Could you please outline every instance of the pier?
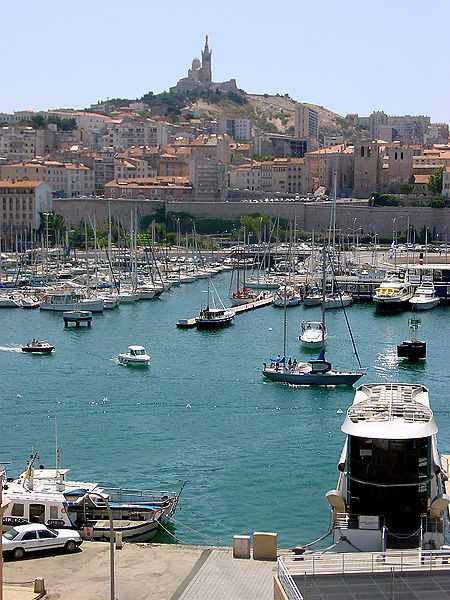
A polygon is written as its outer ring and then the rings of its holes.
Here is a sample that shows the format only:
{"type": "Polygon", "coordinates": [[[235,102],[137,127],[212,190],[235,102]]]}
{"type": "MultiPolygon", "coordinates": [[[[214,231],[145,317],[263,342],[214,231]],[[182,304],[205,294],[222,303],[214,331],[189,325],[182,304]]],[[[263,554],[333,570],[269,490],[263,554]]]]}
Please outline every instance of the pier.
{"type": "MultiPolygon", "coordinates": [[[[259,300],[238,306],[234,307],[233,308],[236,314],[236,315],[254,310],[268,306],[272,304],[273,300],[273,296],[271,294],[269,297],[263,298],[259,300]]],[[[180,328],[194,328],[196,325],[196,319],[194,316],[193,318],[181,319],[176,322],[176,326],[180,328]]]]}
{"type": "Polygon", "coordinates": [[[92,321],[92,313],[89,311],[68,311],[63,313],[64,327],[68,328],[70,324],[74,324],[78,328],[82,325],[87,325],[87,327],[91,327],[92,321]]]}

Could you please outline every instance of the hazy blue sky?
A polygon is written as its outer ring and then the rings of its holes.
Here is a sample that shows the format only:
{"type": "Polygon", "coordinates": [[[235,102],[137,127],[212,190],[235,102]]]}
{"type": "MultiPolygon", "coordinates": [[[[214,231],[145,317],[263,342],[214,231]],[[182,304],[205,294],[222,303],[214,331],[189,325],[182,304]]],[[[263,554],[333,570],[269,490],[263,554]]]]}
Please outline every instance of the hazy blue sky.
{"type": "Polygon", "coordinates": [[[450,21],[450,0],[270,0],[181,1],[105,0],[23,0],[0,0],[1,47],[0,78],[0,112],[29,108],[84,107],[107,97],[137,97],[150,90],[157,92],[167,89],[184,75],[192,59],[200,54],[205,33],[209,34],[214,80],[220,81],[235,77],[239,86],[249,92],[288,93],[297,100],[317,103],[343,114],[354,112],[364,115],[381,108],[389,114],[428,114],[435,121],[450,121],[450,81],[448,28],[450,21]]]}

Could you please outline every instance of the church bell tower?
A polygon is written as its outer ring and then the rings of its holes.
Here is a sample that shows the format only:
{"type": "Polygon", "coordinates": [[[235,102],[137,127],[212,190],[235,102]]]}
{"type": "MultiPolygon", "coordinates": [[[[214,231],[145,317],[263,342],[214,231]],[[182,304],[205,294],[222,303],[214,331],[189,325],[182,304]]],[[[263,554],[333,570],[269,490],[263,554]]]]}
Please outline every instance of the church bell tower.
{"type": "Polygon", "coordinates": [[[212,76],[211,57],[212,51],[209,50],[208,41],[208,35],[206,35],[205,42],[204,50],[202,50],[202,81],[205,87],[210,87],[212,80],[212,76]]]}

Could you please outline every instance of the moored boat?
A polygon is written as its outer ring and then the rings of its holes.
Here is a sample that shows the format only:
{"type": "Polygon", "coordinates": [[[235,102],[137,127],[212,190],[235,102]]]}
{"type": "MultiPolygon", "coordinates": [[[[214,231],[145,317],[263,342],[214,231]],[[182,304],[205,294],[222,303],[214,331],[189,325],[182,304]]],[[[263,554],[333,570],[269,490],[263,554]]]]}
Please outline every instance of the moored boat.
{"type": "Polygon", "coordinates": [[[436,294],[434,284],[431,282],[423,281],[419,287],[416,290],[409,302],[413,310],[426,310],[431,309],[435,307],[439,304],[439,299],[436,294]]]}
{"type": "Polygon", "coordinates": [[[331,506],[333,523],[332,528],[335,551],[350,552],[359,551],[374,552],[392,549],[438,549],[443,546],[448,530],[448,506],[450,498],[445,495],[445,481],[447,477],[441,465],[436,441],[437,427],[429,401],[428,389],[421,385],[405,383],[376,383],[363,385],[356,390],[352,406],[348,409],[342,430],[347,436],[338,466],[339,474],[337,487],[326,495],[331,506]]]}
{"type": "Polygon", "coordinates": [[[397,275],[393,275],[383,281],[379,287],[374,291],[373,300],[376,305],[377,312],[397,312],[408,308],[408,304],[414,293],[414,289],[412,285],[406,278],[400,279],[397,275]]]}

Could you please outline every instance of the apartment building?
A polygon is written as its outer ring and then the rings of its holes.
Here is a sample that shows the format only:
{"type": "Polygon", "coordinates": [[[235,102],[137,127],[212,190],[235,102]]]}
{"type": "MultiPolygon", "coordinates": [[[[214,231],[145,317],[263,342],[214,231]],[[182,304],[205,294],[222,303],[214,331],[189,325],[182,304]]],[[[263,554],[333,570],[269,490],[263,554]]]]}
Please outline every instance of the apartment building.
{"type": "Polygon", "coordinates": [[[32,230],[38,229],[40,225],[40,213],[50,212],[52,208],[52,193],[49,185],[42,181],[36,180],[29,180],[23,181],[7,179],[0,179],[0,230],[2,234],[2,249],[10,249],[14,247],[16,235],[30,237],[32,230]]]}
{"type": "Polygon", "coordinates": [[[0,158],[10,161],[26,161],[34,159],[36,155],[36,131],[30,127],[25,127],[13,126],[11,127],[4,127],[0,128],[0,158]]]}
{"type": "Polygon", "coordinates": [[[219,123],[219,132],[227,135],[231,138],[236,141],[249,140],[252,138],[252,124],[250,118],[237,118],[231,119],[223,118],[219,123]]]}
{"type": "Polygon", "coordinates": [[[43,181],[49,185],[52,192],[55,196],[62,197],[73,197],[94,195],[95,191],[95,180],[93,170],[82,164],[72,163],[64,163],[56,161],[42,161],[34,159],[33,161],[9,164],[0,166],[0,178],[5,179],[28,180],[36,180],[43,181]]]}
{"type": "Polygon", "coordinates": [[[139,120],[130,117],[126,117],[119,121],[113,121],[108,127],[108,132],[104,137],[104,145],[110,146],[116,149],[126,149],[134,146],[138,146],[158,147],[167,145],[168,137],[167,126],[163,123],[146,119],[139,120]]]}
{"type": "Polygon", "coordinates": [[[150,168],[148,164],[145,160],[126,158],[120,158],[118,157],[114,159],[114,179],[120,179],[124,180],[133,179],[144,179],[156,176],[156,172],[150,168]]]}
{"type": "Polygon", "coordinates": [[[231,190],[257,191],[290,195],[303,194],[307,192],[307,179],[305,165],[305,160],[300,158],[277,158],[271,161],[255,162],[247,165],[243,165],[230,169],[229,175],[230,183],[231,190]]]}
{"type": "Polygon", "coordinates": [[[114,180],[105,184],[105,197],[116,199],[143,200],[191,200],[193,195],[193,188],[191,183],[187,177],[156,177],[155,178],[128,180],[114,180]]]}
{"type": "Polygon", "coordinates": [[[319,136],[319,116],[317,111],[309,107],[305,104],[298,103],[295,108],[294,126],[295,130],[295,135],[297,138],[312,139],[318,140],[319,136]]]}

